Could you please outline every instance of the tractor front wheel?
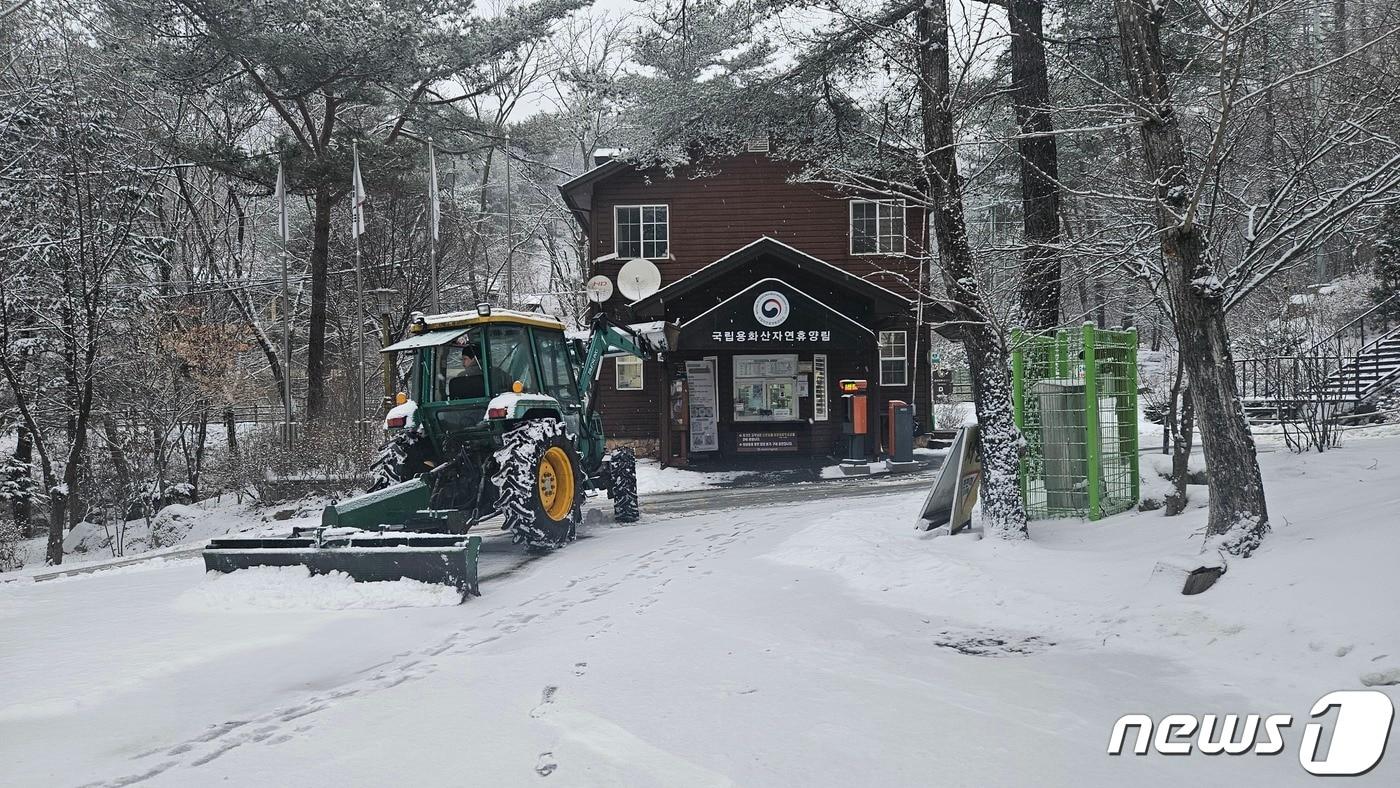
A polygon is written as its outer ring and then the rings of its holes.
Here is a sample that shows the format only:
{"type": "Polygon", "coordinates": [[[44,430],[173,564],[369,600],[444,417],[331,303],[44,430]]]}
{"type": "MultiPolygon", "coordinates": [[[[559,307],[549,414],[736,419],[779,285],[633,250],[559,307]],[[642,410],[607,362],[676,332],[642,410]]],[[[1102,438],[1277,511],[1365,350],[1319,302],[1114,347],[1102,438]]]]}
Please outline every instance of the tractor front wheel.
{"type": "Polygon", "coordinates": [[[416,477],[433,466],[429,463],[431,450],[430,443],[423,435],[420,427],[400,431],[392,435],[379,450],[371,466],[371,477],[369,491],[373,492],[416,477]]]}
{"type": "Polygon", "coordinates": [[[524,422],[503,435],[504,447],[495,453],[498,470],[491,480],[498,491],[497,508],[504,516],[503,528],[512,532],[514,540],[533,548],[561,546],[574,538],[581,515],[582,485],[581,460],[573,441],[560,421],[549,419],[524,422]]]}
{"type": "Polygon", "coordinates": [[[613,499],[614,516],[615,522],[626,523],[636,522],[639,518],[639,499],[637,485],[635,450],[628,447],[620,447],[612,452],[608,460],[609,472],[609,497],[613,499]]]}

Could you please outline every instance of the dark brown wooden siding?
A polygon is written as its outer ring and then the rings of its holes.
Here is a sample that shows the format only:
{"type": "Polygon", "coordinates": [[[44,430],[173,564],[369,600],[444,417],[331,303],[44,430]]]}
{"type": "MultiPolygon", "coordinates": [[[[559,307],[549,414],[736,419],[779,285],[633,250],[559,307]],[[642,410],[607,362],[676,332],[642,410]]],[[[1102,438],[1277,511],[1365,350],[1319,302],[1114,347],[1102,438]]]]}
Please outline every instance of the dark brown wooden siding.
{"type": "Polygon", "coordinates": [[[615,359],[607,358],[603,362],[598,383],[598,411],[604,422],[604,433],[610,438],[656,438],[659,431],[664,372],[661,364],[653,361],[644,362],[643,379],[643,391],[617,390],[615,359]]]}
{"type": "MultiPolygon", "coordinates": [[[[614,253],[614,207],[619,205],[668,204],[671,259],[653,260],[661,270],[663,287],[766,235],[911,298],[919,267],[916,258],[924,247],[924,216],[921,208],[906,209],[906,256],[858,256],[850,254],[849,197],[828,186],[788,182],[795,168],[760,154],[747,154],[717,165],[717,170],[698,178],[683,169],[671,177],[660,171],[625,171],[597,183],[593,190],[590,239],[593,259],[614,253]]],[[[625,259],[597,263],[594,272],[614,277],[625,259]]]]}

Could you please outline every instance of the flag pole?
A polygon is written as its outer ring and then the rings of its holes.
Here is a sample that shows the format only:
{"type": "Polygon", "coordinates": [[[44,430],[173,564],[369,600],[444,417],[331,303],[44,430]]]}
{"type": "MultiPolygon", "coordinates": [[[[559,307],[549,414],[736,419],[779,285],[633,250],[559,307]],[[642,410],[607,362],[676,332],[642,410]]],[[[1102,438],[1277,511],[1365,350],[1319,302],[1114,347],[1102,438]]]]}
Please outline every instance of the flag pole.
{"type": "Polygon", "coordinates": [[[357,314],[354,323],[357,329],[358,365],[358,401],[359,428],[364,429],[367,415],[365,406],[366,394],[366,377],[364,323],[366,312],[364,300],[364,279],[361,259],[360,236],[364,229],[363,204],[365,198],[359,164],[357,142],[352,142],[352,150],[354,165],[352,196],[352,221],[354,241],[354,259],[356,275],[356,294],[357,314]]]}
{"type": "Polygon", "coordinates": [[[287,210],[286,187],[283,163],[279,161],[276,187],[278,216],[278,233],[281,243],[282,308],[282,324],[284,367],[284,421],[283,438],[289,449],[292,444],[293,429],[292,424],[292,371],[291,308],[289,274],[289,226],[287,210]]]}
{"type": "Polygon", "coordinates": [[[507,132],[504,136],[504,156],[506,195],[506,297],[506,306],[511,309],[515,309],[513,263],[513,207],[510,144],[510,136],[507,132]]]}
{"type": "Polygon", "coordinates": [[[439,198],[435,158],[434,142],[430,136],[428,142],[429,186],[429,223],[430,227],[428,248],[430,281],[430,301],[432,313],[441,314],[440,288],[438,276],[436,247],[439,236],[439,198]]]}

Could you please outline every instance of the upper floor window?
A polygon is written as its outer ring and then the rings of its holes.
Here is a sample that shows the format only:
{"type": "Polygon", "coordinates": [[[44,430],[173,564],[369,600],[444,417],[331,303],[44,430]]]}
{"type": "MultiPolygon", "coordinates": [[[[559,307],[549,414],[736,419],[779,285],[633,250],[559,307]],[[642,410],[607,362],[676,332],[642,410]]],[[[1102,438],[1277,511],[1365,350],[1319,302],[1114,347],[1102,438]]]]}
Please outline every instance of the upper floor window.
{"type": "Polygon", "coordinates": [[[851,200],[850,205],[850,246],[852,254],[903,254],[905,250],[904,203],[898,200],[851,200]]]}
{"type": "Polygon", "coordinates": [[[615,251],[618,257],[623,259],[640,258],[656,259],[668,257],[669,249],[669,227],[668,206],[664,205],[615,206],[615,251]]]}

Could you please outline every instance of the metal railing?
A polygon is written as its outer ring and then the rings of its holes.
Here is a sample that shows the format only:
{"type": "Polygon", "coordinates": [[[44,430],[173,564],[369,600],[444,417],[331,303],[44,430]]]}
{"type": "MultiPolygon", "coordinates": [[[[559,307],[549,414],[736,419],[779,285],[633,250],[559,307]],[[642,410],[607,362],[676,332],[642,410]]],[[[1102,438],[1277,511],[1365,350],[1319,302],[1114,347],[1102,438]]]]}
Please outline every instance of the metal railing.
{"type": "Polygon", "coordinates": [[[1304,403],[1327,402],[1353,406],[1367,400],[1383,386],[1400,376],[1400,328],[1391,325],[1388,314],[1400,303],[1400,293],[1396,293],[1364,312],[1296,355],[1281,355],[1235,360],[1239,391],[1248,408],[1273,407],[1283,417],[1289,409],[1304,403]]]}
{"type": "Polygon", "coordinates": [[[1400,330],[1388,335],[1383,335],[1351,357],[1324,353],[1290,356],[1273,356],[1235,361],[1240,394],[1247,404],[1269,404],[1283,406],[1322,401],[1353,405],[1366,401],[1387,384],[1400,377],[1400,343],[1381,345],[1387,339],[1400,340],[1400,330]]]}
{"type": "Polygon", "coordinates": [[[1303,352],[1302,356],[1329,355],[1340,357],[1356,357],[1393,333],[1386,313],[1400,304],[1399,291],[1347,323],[1303,352]]]}
{"type": "Polygon", "coordinates": [[[1361,391],[1360,380],[1346,371],[1346,360],[1331,355],[1315,354],[1314,355],[1274,356],[1236,360],[1237,380],[1241,397],[1248,403],[1274,403],[1295,404],[1309,399],[1321,392],[1342,401],[1359,398],[1361,391]]]}

